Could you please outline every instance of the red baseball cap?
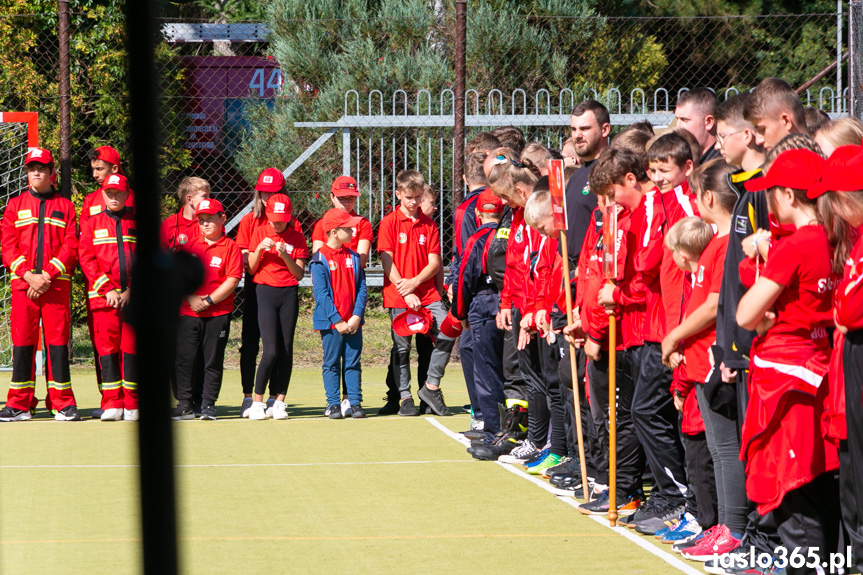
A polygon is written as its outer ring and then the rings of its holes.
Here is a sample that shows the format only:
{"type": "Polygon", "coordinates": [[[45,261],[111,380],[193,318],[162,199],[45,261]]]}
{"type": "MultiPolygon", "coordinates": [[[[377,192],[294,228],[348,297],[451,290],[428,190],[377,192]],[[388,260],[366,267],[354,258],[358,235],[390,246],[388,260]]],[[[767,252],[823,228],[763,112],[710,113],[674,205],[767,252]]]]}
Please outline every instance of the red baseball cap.
{"type": "Polygon", "coordinates": [[[291,220],[292,205],[290,200],[287,195],[279,193],[270,197],[266,203],[266,215],[270,221],[290,222],[291,220]]]}
{"type": "Polygon", "coordinates": [[[421,308],[416,311],[409,309],[395,317],[393,320],[393,329],[398,336],[406,337],[417,334],[426,334],[431,327],[433,319],[431,314],[426,308],[421,308]]]}
{"type": "Polygon", "coordinates": [[[331,193],[338,197],[353,196],[361,196],[356,182],[351,176],[339,176],[334,181],[331,187],[331,193]]]}
{"type": "Polygon", "coordinates": [[[475,212],[491,214],[502,213],[504,210],[504,205],[498,196],[492,191],[490,187],[488,187],[479,194],[476,204],[475,212]],[[493,206],[487,209],[486,206],[493,206]]]}
{"type": "Polygon", "coordinates": [[[863,147],[855,145],[847,145],[837,148],[826,161],[821,180],[807,192],[807,196],[814,199],[829,191],[858,191],[863,190],[863,147]]]}
{"type": "Polygon", "coordinates": [[[98,154],[97,159],[110,163],[117,166],[120,174],[123,174],[120,155],[116,149],[110,146],[102,146],[95,149],[98,154]]]}
{"type": "Polygon", "coordinates": [[[202,214],[214,214],[225,213],[223,205],[217,199],[204,199],[199,202],[195,212],[195,216],[202,214]]]}
{"type": "Polygon", "coordinates": [[[461,322],[454,317],[450,311],[440,326],[440,333],[441,333],[453,339],[457,337],[462,333],[463,329],[461,322]]]}
{"type": "Polygon", "coordinates": [[[817,153],[804,149],[793,149],[780,153],[765,176],[746,181],[744,185],[747,190],[752,192],[765,190],[777,186],[800,190],[808,190],[817,184],[824,170],[825,160],[817,153]]]}
{"type": "Polygon", "coordinates": [[[353,216],[341,209],[334,208],[327,211],[322,218],[322,226],[324,233],[340,227],[347,227],[352,228],[357,226],[362,219],[360,216],[353,216]]]}
{"type": "Polygon", "coordinates": [[[281,171],[276,168],[266,168],[259,176],[255,189],[261,192],[279,192],[283,189],[285,181],[284,177],[281,171]]]}
{"type": "Polygon", "coordinates": [[[110,189],[125,192],[129,192],[128,180],[123,174],[110,174],[103,182],[102,189],[106,190],[110,189]]]}
{"type": "Polygon", "coordinates": [[[30,163],[38,163],[46,165],[53,164],[54,160],[50,150],[39,148],[34,148],[29,151],[25,157],[24,164],[26,165],[30,163]]]}

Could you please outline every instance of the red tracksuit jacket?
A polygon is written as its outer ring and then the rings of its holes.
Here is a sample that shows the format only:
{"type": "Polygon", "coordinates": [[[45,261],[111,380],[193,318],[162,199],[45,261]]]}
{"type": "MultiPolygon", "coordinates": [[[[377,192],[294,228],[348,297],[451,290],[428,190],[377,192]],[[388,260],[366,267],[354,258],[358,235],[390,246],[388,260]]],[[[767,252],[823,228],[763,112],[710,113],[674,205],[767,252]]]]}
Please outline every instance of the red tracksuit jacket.
{"type": "Polygon", "coordinates": [[[123,291],[129,287],[136,242],[136,227],[134,217],[126,210],[119,214],[108,211],[102,212],[86,220],[82,228],[79,249],[80,264],[88,281],[88,293],[91,309],[96,310],[108,307],[105,295],[112,290],[123,291]]]}
{"type": "Polygon", "coordinates": [[[2,220],[2,262],[11,272],[11,289],[16,290],[26,290],[30,286],[21,278],[27,270],[37,273],[47,272],[52,278],[51,290],[70,290],[70,275],[75,266],[77,253],[76,220],[75,208],[71,201],[62,197],[56,190],[46,195],[38,195],[31,189],[8,201],[2,220]]]}

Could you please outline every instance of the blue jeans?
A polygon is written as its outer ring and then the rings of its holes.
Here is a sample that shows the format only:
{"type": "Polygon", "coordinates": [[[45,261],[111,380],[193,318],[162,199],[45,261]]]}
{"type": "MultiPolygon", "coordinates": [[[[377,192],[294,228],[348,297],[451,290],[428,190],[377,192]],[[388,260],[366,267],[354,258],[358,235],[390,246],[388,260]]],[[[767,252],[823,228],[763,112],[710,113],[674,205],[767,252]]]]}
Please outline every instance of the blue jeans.
{"type": "Polygon", "coordinates": [[[335,329],[320,330],[323,349],[323,359],[322,374],[328,406],[340,404],[340,387],[342,371],[344,372],[344,381],[347,388],[348,397],[351,405],[357,405],[362,403],[361,377],[362,327],[353,334],[341,334],[335,329]]]}

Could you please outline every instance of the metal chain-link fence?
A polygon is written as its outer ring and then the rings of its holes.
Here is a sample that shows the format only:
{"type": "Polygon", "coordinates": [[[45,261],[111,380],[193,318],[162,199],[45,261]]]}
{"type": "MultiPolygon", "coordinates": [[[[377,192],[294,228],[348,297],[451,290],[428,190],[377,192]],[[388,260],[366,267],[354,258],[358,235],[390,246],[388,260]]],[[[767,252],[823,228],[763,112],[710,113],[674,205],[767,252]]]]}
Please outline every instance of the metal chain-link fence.
{"type": "MultiPolygon", "coordinates": [[[[251,199],[257,174],[268,165],[284,170],[297,217],[309,241],[314,222],[329,206],[329,184],[343,172],[357,178],[362,194],[356,209],[375,224],[395,205],[395,174],[406,167],[419,170],[438,192],[436,220],[440,226],[446,255],[452,248],[453,139],[455,11],[451,3],[413,0],[384,8],[336,8],[324,1],[276,0],[265,23],[220,23],[163,20],[157,58],[162,81],[164,216],[178,209],[174,193],[184,175],[206,178],[234,226],[251,199]]],[[[765,77],[778,75],[797,88],[829,66],[846,47],[841,14],[826,12],[806,15],[613,18],[561,9],[561,13],[507,13],[506,9],[471,3],[466,25],[466,137],[507,124],[523,129],[526,139],[560,149],[569,134],[569,114],[573,105],[588,97],[605,102],[617,128],[646,118],[659,127],[671,122],[677,97],[683,90],[707,86],[721,99],[754,86],[765,77]]],[[[128,105],[122,12],[83,6],[70,15],[71,121],[73,199],[77,202],[95,188],[86,154],[98,145],[111,144],[128,160],[128,105]]],[[[40,146],[59,149],[57,14],[0,14],[0,111],[39,111],[40,146]]],[[[803,102],[839,116],[848,110],[847,64],[800,93],[803,102]]],[[[84,321],[83,292],[78,290],[75,321],[84,321]]],[[[380,264],[373,252],[372,269],[380,264]]]]}

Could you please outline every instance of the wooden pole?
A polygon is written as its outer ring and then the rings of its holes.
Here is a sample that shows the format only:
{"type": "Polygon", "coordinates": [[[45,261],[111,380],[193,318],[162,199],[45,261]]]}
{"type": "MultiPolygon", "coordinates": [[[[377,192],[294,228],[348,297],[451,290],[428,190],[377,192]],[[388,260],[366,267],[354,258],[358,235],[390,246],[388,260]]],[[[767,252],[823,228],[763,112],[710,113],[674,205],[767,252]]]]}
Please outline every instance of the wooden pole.
{"type": "MultiPolygon", "coordinates": [[[[586,464],[581,413],[580,408],[580,395],[576,357],[576,350],[574,344],[570,342],[570,364],[572,380],[574,406],[576,421],[576,430],[579,456],[583,498],[586,502],[590,500],[590,492],[587,479],[586,464]]],[[[566,299],[567,324],[573,324],[573,305],[569,279],[570,275],[568,247],[565,231],[561,230],[559,241],[562,248],[564,288],[566,299]]]]}
{"type": "Polygon", "coordinates": [[[617,467],[616,446],[616,400],[617,396],[616,381],[616,319],[615,315],[609,315],[609,343],[608,378],[609,384],[608,388],[609,404],[609,505],[608,517],[611,527],[616,526],[617,517],[616,496],[616,471],[617,467]]]}

